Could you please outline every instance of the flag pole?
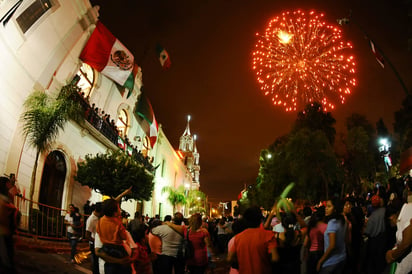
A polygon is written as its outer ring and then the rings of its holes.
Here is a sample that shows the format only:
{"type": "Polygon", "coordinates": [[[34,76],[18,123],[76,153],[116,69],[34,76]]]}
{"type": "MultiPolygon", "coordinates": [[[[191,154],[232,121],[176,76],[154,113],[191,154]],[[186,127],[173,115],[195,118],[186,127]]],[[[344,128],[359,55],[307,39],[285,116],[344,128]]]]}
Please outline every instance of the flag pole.
{"type": "Polygon", "coordinates": [[[337,20],[338,24],[341,25],[348,24],[352,22],[360,29],[369,41],[373,41],[374,46],[375,48],[382,56],[394,73],[402,87],[404,91],[407,96],[410,94],[404,82],[399,73],[393,64],[390,60],[381,49],[375,42],[374,40],[370,39],[370,37],[368,34],[361,25],[354,20],[353,21],[352,12],[350,9],[349,17],[347,18],[342,18],[337,20]]]}

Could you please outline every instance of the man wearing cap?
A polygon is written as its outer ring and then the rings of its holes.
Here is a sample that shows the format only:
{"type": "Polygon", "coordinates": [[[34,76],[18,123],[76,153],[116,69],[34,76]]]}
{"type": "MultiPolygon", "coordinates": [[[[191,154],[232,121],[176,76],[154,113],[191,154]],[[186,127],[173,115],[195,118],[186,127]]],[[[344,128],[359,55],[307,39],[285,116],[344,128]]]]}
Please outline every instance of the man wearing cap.
{"type": "Polygon", "coordinates": [[[371,204],[374,209],[368,220],[364,233],[368,238],[367,248],[366,269],[366,273],[380,273],[385,267],[385,251],[386,238],[385,217],[385,213],[386,209],[382,207],[383,201],[378,195],[374,195],[371,199],[371,204]]]}

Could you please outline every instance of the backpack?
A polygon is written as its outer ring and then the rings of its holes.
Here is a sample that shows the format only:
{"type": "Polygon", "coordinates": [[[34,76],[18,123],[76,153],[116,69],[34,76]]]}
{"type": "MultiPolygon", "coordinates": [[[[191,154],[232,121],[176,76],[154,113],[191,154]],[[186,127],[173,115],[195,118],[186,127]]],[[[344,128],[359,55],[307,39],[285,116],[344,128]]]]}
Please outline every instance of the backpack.
{"type": "Polygon", "coordinates": [[[185,259],[190,259],[194,257],[194,248],[193,244],[189,239],[189,229],[187,229],[185,235],[183,239],[183,244],[182,251],[184,260],[185,259]]]}

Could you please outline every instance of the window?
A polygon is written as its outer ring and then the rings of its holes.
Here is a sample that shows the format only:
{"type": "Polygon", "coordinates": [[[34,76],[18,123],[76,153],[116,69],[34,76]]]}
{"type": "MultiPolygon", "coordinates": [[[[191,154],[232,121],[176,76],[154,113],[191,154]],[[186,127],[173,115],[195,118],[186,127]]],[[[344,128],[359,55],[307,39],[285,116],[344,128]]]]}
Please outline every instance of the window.
{"type": "Polygon", "coordinates": [[[120,112],[116,125],[119,132],[119,135],[123,137],[123,138],[127,135],[128,125],[128,117],[127,113],[123,108],[120,112]]]}
{"type": "Polygon", "coordinates": [[[81,89],[84,94],[85,99],[90,97],[92,92],[95,79],[95,74],[93,68],[88,65],[89,64],[83,63],[78,72],[75,78],[77,82],[76,85],[81,89]]]}
{"type": "Polygon", "coordinates": [[[161,167],[162,165],[161,170],[161,177],[164,178],[165,168],[165,159],[162,159],[162,163],[161,167]]]}
{"type": "Polygon", "coordinates": [[[26,9],[18,16],[16,20],[20,27],[23,33],[26,33],[33,24],[44,14],[53,6],[49,0],[36,0],[26,9]]]}

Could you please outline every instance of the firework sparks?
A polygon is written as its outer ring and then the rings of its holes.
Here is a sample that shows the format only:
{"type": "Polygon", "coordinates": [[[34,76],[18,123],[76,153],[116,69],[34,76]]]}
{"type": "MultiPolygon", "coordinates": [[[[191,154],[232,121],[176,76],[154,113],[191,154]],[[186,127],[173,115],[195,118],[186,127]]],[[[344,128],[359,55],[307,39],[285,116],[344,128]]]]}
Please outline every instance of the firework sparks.
{"type": "Polygon", "coordinates": [[[355,57],[349,54],[352,48],[352,44],[343,41],[341,31],[338,26],[329,25],[322,20],[324,14],[317,14],[313,11],[308,13],[299,10],[292,12],[286,12],[270,21],[263,35],[257,34],[258,40],[253,55],[253,68],[256,72],[258,82],[264,94],[271,97],[274,105],[284,107],[286,111],[295,111],[304,108],[307,103],[318,102],[322,104],[324,111],[334,110],[336,103],[345,103],[345,97],[351,93],[351,89],[356,85],[355,72],[355,57]]]}

